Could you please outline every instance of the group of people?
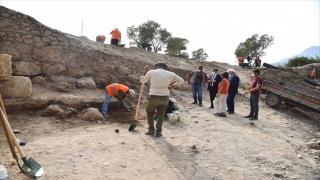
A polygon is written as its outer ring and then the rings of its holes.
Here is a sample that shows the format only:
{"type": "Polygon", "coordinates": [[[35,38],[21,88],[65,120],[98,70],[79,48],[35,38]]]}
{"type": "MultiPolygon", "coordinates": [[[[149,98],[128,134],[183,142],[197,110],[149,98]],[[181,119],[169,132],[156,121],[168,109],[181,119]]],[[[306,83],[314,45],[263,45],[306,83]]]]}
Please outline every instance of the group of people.
{"type": "MultiPolygon", "coordinates": [[[[256,56],[256,59],[254,59],[253,68],[255,69],[261,67],[261,60],[259,56],[256,56]]],[[[245,58],[241,57],[239,59],[238,57],[238,62],[239,66],[242,66],[243,62],[244,64],[244,59],[245,58]]],[[[252,57],[248,56],[247,57],[248,64],[252,63],[251,62],[251,58],[252,57]]]]}
{"type": "MultiPolygon", "coordinates": [[[[110,43],[114,45],[119,45],[119,44],[121,40],[121,32],[117,29],[119,28],[116,28],[109,33],[113,36],[111,36],[111,41],[110,43]]],[[[104,35],[98,35],[96,38],[96,42],[105,42],[106,38],[104,35]]]]}
{"type": "MultiPolygon", "coordinates": [[[[149,66],[145,66],[143,75],[140,78],[140,82],[143,83],[150,81],[150,88],[146,110],[148,121],[148,131],[144,134],[151,135],[157,137],[162,137],[162,127],[164,118],[166,113],[172,112],[174,109],[178,109],[173,102],[169,100],[170,91],[175,88],[179,87],[184,81],[181,77],[172,72],[168,71],[166,63],[159,61],[161,62],[155,63],[155,70],[150,70],[149,66]],[[155,111],[157,114],[156,129],[154,123],[154,119],[155,111]]],[[[131,110],[132,108],[125,103],[124,99],[127,95],[134,96],[136,91],[122,84],[115,83],[110,85],[106,86],[105,91],[105,99],[101,111],[102,115],[106,118],[111,118],[107,113],[108,109],[108,105],[110,101],[111,97],[116,97],[120,103],[120,107],[126,110],[131,110]]]]}
{"type": "MultiPolygon", "coordinates": [[[[220,75],[218,72],[218,69],[213,69],[211,74],[208,78],[207,73],[203,72],[203,67],[199,66],[197,70],[192,72],[187,75],[188,84],[191,85],[192,92],[194,101],[192,104],[197,104],[201,107],[203,106],[202,101],[202,89],[207,82],[208,85],[207,90],[209,90],[211,106],[208,108],[214,109],[215,112],[214,115],[225,117],[227,113],[234,114],[235,107],[234,104],[234,100],[238,91],[238,87],[240,82],[240,78],[236,74],[234,69],[230,69],[220,75]]],[[[251,84],[248,88],[242,95],[243,96],[246,94],[250,93],[250,105],[251,107],[249,116],[245,116],[245,118],[250,118],[250,120],[257,120],[259,107],[258,106],[259,99],[261,86],[263,81],[262,80],[259,69],[254,69],[252,74],[253,78],[251,84]]]]}
{"type": "MultiPolygon", "coordinates": [[[[184,81],[181,77],[170,71],[168,71],[166,63],[160,61],[155,64],[155,69],[150,71],[149,66],[145,66],[143,75],[139,78],[141,83],[146,83],[150,80],[150,88],[146,109],[148,124],[148,131],[144,134],[158,137],[162,137],[162,127],[165,114],[173,110],[173,102],[170,102],[169,98],[171,90],[178,87],[184,83],[184,81]],[[156,126],[154,126],[154,117],[156,111],[157,117],[156,126]]],[[[210,92],[210,98],[211,106],[208,108],[213,108],[215,112],[214,114],[222,117],[226,117],[226,113],[233,114],[235,109],[234,104],[234,100],[237,93],[240,80],[233,69],[230,69],[220,75],[217,68],[212,70],[212,74],[208,77],[206,73],[202,71],[203,67],[199,66],[197,70],[192,72],[187,75],[187,79],[192,88],[194,102],[191,104],[197,104],[201,107],[203,106],[202,101],[202,88],[208,83],[208,89],[210,92]]],[[[108,108],[108,104],[110,101],[111,97],[115,97],[119,100],[121,109],[122,108],[129,111],[133,108],[125,103],[124,99],[127,95],[134,96],[136,92],[123,84],[113,83],[105,87],[105,100],[102,106],[101,114],[106,118],[111,117],[107,114],[108,108]]],[[[262,80],[260,76],[260,72],[258,69],[254,69],[252,74],[253,78],[251,84],[248,88],[241,96],[250,93],[250,107],[251,107],[249,115],[243,118],[250,118],[250,120],[257,120],[259,108],[258,105],[262,80]]]]}

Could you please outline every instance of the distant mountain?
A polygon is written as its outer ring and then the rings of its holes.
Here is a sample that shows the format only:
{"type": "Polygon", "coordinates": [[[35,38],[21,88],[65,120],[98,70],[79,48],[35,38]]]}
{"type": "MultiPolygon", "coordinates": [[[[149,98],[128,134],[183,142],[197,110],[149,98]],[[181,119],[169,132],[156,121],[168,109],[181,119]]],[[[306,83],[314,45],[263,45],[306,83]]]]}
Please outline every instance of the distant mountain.
{"type": "Polygon", "coordinates": [[[306,49],[301,53],[284,59],[274,63],[271,64],[276,66],[280,65],[283,65],[288,62],[288,60],[293,58],[296,57],[300,57],[304,56],[305,57],[309,57],[309,58],[311,57],[316,58],[316,56],[319,56],[320,58],[320,46],[314,46],[310,47],[306,49]]]}

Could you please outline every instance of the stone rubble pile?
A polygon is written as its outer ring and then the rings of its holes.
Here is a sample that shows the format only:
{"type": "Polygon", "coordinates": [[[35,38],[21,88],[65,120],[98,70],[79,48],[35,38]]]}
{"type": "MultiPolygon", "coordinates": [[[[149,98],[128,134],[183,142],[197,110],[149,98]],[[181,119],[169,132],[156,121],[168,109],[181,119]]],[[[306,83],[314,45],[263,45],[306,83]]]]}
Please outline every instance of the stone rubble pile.
{"type": "Polygon", "coordinates": [[[319,159],[320,157],[320,140],[314,139],[310,140],[307,144],[306,142],[306,146],[312,150],[311,152],[312,156],[313,154],[315,159],[319,159]]]}

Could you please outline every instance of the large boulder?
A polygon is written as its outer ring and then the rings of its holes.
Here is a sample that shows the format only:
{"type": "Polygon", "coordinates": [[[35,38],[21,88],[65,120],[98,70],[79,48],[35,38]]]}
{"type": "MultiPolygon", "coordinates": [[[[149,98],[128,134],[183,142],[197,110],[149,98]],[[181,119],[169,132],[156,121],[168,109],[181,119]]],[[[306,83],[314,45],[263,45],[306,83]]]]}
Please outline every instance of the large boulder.
{"type": "Polygon", "coordinates": [[[12,74],[18,76],[31,76],[39,74],[41,71],[40,67],[35,64],[36,63],[30,62],[17,61],[13,63],[13,69],[12,74]]]}
{"type": "Polygon", "coordinates": [[[72,90],[72,85],[67,82],[60,82],[56,84],[55,83],[54,87],[57,91],[66,92],[68,92],[72,90]]]}
{"type": "Polygon", "coordinates": [[[76,81],[76,87],[78,88],[91,89],[95,89],[96,87],[96,85],[92,77],[88,77],[86,78],[82,78],[76,81]]]}
{"type": "Polygon", "coordinates": [[[47,97],[40,96],[38,97],[32,97],[27,100],[23,105],[23,109],[40,109],[45,107],[49,105],[50,102],[47,97]]]}
{"type": "Polygon", "coordinates": [[[65,111],[57,105],[51,105],[47,107],[41,114],[41,116],[45,116],[45,117],[49,116],[53,116],[60,112],[61,112],[65,111]]]}
{"type": "Polygon", "coordinates": [[[28,77],[16,76],[11,76],[9,79],[9,80],[1,82],[0,85],[0,95],[1,93],[2,97],[9,98],[23,98],[30,97],[32,93],[32,85],[31,81],[28,77]]]}
{"type": "Polygon", "coordinates": [[[45,78],[44,78],[40,76],[37,76],[32,79],[31,80],[32,83],[35,84],[45,85],[46,83],[46,82],[45,78]]]}
{"type": "Polygon", "coordinates": [[[7,54],[0,54],[0,81],[7,80],[9,79],[12,73],[11,60],[12,56],[7,54]]]}
{"type": "Polygon", "coordinates": [[[85,120],[91,121],[98,120],[104,120],[104,118],[100,112],[97,108],[88,108],[81,112],[80,119],[85,120]]]}
{"type": "Polygon", "coordinates": [[[33,51],[33,55],[37,57],[39,59],[43,61],[49,62],[52,63],[59,63],[61,60],[61,56],[63,49],[63,47],[61,46],[47,46],[43,48],[34,48],[33,51]]]}
{"type": "Polygon", "coordinates": [[[54,102],[55,103],[57,103],[68,106],[81,106],[83,103],[83,98],[82,96],[66,95],[62,95],[58,97],[54,102]]]}

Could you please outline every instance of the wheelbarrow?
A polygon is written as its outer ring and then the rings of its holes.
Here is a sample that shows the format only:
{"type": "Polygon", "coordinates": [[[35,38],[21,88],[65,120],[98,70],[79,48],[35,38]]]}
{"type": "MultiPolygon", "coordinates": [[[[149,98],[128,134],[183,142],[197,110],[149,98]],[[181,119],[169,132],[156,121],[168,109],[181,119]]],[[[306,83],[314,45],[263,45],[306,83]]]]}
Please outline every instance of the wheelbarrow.
{"type": "Polygon", "coordinates": [[[142,49],[150,51],[153,49],[151,48],[152,44],[146,43],[142,42],[144,43],[140,43],[142,49]]]}

